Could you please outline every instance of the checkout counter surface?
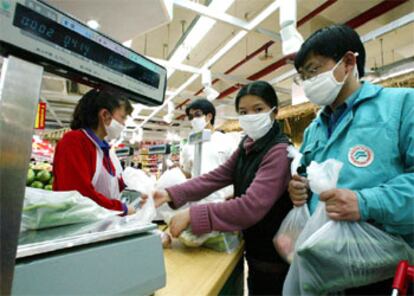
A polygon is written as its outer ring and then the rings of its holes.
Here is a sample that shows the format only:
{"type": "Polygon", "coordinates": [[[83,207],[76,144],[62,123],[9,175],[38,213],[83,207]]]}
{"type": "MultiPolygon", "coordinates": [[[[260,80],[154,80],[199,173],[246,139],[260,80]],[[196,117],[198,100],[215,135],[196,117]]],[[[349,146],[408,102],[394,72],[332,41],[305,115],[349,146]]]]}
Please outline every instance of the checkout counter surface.
{"type": "Polygon", "coordinates": [[[27,231],[20,233],[17,253],[16,258],[22,258],[60,250],[114,239],[141,233],[156,229],[156,224],[150,224],[141,225],[122,223],[119,218],[117,219],[109,219],[92,223],[86,223],[55,227],[37,231],[27,231]]]}
{"type": "Polygon", "coordinates": [[[178,295],[243,295],[243,285],[244,281],[243,270],[243,255],[244,245],[242,244],[234,251],[230,254],[218,252],[201,247],[195,248],[184,247],[179,241],[174,239],[172,243],[172,247],[164,250],[164,256],[167,278],[167,283],[165,287],[155,292],[155,296],[178,295]]]}
{"type": "Polygon", "coordinates": [[[165,286],[166,277],[163,253],[160,236],[152,230],[157,228],[155,224],[144,225],[130,224],[124,224],[118,219],[113,221],[101,221],[90,224],[78,224],[58,227],[37,231],[27,231],[20,234],[12,291],[12,295],[141,295],[148,295],[165,286]]]}

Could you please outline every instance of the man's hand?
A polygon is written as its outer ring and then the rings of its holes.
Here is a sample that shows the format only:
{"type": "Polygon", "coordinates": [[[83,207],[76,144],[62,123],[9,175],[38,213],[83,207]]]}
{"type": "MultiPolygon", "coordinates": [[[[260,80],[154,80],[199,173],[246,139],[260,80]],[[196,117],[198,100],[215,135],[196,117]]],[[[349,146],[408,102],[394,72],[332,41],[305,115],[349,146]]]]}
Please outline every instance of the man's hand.
{"type": "Polygon", "coordinates": [[[157,208],[161,206],[163,204],[171,201],[171,199],[168,192],[165,190],[156,190],[153,195],[155,207],[157,208]]]}
{"type": "Polygon", "coordinates": [[[191,219],[190,218],[190,213],[189,209],[185,209],[177,214],[171,219],[169,227],[170,227],[170,232],[173,237],[177,238],[190,224],[191,219]]]}
{"type": "Polygon", "coordinates": [[[328,215],[332,220],[353,221],[359,221],[361,217],[358,204],[358,199],[356,193],[350,190],[346,189],[333,189],[324,192],[320,194],[320,200],[326,202],[326,210],[328,215]]]}
{"type": "Polygon", "coordinates": [[[309,185],[308,180],[304,177],[298,175],[294,175],[289,183],[288,190],[291,199],[293,204],[296,206],[303,206],[306,202],[309,197],[308,191],[309,187],[309,185]]]}

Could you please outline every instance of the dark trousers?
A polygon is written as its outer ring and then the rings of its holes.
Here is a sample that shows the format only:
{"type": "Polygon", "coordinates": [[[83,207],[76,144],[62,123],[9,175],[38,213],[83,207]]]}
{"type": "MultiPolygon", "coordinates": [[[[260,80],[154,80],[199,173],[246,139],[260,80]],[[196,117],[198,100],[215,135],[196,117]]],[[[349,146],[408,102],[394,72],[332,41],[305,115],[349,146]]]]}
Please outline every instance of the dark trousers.
{"type": "Polygon", "coordinates": [[[274,263],[259,261],[247,256],[246,258],[248,265],[248,285],[249,295],[281,295],[283,288],[283,284],[288,271],[288,265],[285,263],[274,263]]]}

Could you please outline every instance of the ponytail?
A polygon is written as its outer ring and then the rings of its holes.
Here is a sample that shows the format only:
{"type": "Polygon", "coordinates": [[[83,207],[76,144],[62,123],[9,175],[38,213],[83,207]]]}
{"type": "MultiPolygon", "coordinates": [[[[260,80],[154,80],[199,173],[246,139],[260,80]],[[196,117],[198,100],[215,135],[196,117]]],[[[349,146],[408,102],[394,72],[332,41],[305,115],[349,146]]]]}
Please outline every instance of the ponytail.
{"type": "Polygon", "coordinates": [[[84,128],[90,128],[94,129],[98,127],[99,119],[98,114],[101,109],[106,109],[110,112],[113,113],[115,109],[124,106],[126,113],[130,115],[132,112],[133,108],[128,99],[120,94],[108,91],[92,89],[83,96],[79,101],[77,105],[73,114],[73,118],[70,126],[72,130],[84,128]]]}

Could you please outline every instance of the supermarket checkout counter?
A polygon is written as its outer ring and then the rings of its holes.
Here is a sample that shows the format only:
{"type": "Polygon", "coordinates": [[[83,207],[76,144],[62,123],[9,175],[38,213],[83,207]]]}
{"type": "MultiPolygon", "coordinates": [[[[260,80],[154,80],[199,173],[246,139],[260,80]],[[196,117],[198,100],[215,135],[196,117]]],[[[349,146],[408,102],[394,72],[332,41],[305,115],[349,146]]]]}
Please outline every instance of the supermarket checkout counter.
{"type": "Polygon", "coordinates": [[[164,265],[163,252],[159,235],[153,232],[157,226],[153,224],[140,226],[132,225],[121,225],[110,220],[106,220],[91,224],[79,224],[52,228],[39,231],[29,231],[20,233],[12,291],[12,295],[84,295],[88,294],[101,295],[127,294],[132,295],[149,295],[166,284],[166,277],[164,265]]]}
{"type": "Polygon", "coordinates": [[[180,295],[243,295],[244,287],[244,270],[243,259],[244,243],[240,244],[237,249],[230,253],[217,252],[203,247],[192,248],[186,247],[176,239],[174,239],[170,248],[164,249],[164,257],[167,276],[167,281],[165,287],[155,292],[155,296],[180,295]]]}

